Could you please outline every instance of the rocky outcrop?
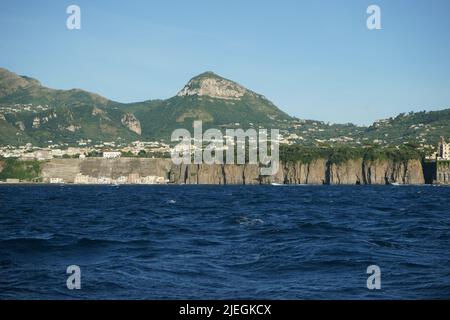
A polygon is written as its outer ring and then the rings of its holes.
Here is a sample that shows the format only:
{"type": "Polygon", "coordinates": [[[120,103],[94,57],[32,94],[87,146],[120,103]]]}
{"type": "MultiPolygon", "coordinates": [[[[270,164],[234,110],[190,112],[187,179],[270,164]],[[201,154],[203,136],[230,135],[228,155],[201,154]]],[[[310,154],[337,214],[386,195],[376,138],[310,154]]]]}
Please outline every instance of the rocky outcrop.
{"type": "Polygon", "coordinates": [[[81,129],[81,126],[71,124],[71,126],[70,124],[67,128],[66,126],[66,130],[70,131],[71,132],[75,132],[81,129]]]}
{"type": "Polygon", "coordinates": [[[207,96],[213,98],[231,100],[239,100],[247,91],[245,88],[231,81],[225,79],[221,79],[212,73],[211,72],[209,77],[207,72],[204,77],[192,79],[176,96],[207,96]]]}
{"type": "Polygon", "coordinates": [[[121,121],[122,124],[126,126],[129,130],[139,135],[141,135],[142,131],[140,122],[133,114],[129,113],[123,115],[121,121]]]}
{"type": "Polygon", "coordinates": [[[15,123],[19,130],[24,131],[26,128],[23,122],[22,121],[18,121],[15,123]]]}
{"type": "Polygon", "coordinates": [[[107,114],[106,111],[103,110],[94,106],[92,110],[92,111],[91,115],[94,116],[100,115],[101,116],[105,116],[107,114]]]}

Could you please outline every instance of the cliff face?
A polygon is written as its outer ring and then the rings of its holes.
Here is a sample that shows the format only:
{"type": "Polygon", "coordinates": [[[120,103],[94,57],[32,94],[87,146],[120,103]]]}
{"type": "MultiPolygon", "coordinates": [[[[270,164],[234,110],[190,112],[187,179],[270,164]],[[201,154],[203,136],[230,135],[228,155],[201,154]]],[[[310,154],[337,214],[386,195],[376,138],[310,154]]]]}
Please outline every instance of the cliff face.
{"type": "Polygon", "coordinates": [[[304,164],[300,162],[284,164],[282,167],[285,173],[285,183],[302,184],[324,184],[326,181],[326,175],[327,161],[324,159],[316,159],[310,163],[304,164]]]}
{"type": "Polygon", "coordinates": [[[413,160],[408,162],[405,173],[404,177],[405,177],[404,183],[407,184],[425,184],[424,170],[423,169],[422,162],[418,160],[413,160]]]}
{"type": "Polygon", "coordinates": [[[388,160],[386,161],[379,161],[363,163],[363,171],[364,183],[369,184],[384,184],[388,183],[411,184],[424,184],[425,180],[423,172],[422,164],[420,160],[411,160],[406,163],[401,162],[399,163],[388,160]]]}
{"type": "Polygon", "coordinates": [[[204,164],[200,165],[191,164],[189,165],[172,165],[169,176],[170,181],[177,184],[260,184],[259,167],[256,165],[208,165],[204,164]]]}
{"type": "Polygon", "coordinates": [[[364,174],[364,164],[362,159],[353,159],[355,160],[350,160],[342,164],[329,164],[327,169],[326,178],[326,182],[330,184],[364,184],[366,180],[366,176],[364,174]]]}
{"type": "Polygon", "coordinates": [[[411,160],[405,163],[398,163],[391,161],[381,161],[369,162],[362,159],[355,159],[339,164],[332,164],[326,159],[317,159],[309,163],[294,162],[282,163],[277,173],[272,176],[260,176],[260,170],[258,165],[208,165],[204,164],[174,165],[170,159],[150,159],[128,158],[112,159],[88,158],[83,160],[75,159],[54,159],[43,164],[41,174],[44,182],[48,182],[52,178],[61,178],[66,182],[71,183],[76,180],[77,174],[85,177],[117,179],[130,176],[137,177],[160,177],[172,183],[179,184],[268,184],[272,183],[289,184],[331,184],[335,185],[378,184],[396,183],[405,184],[421,184],[425,183],[422,166],[420,160],[411,160]]]}
{"type": "Polygon", "coordinates": [[[389,161],[366,162],[361,159],[350,160],[341,164],[331,164],[325,159],[319,159],[306,164],[298,162],[292,163],[282,163],[278,172],[272,176],[259,176],[259,169],[257,165],[186,165],[172,167],[171,181],[175,183],[192,184],[268,184],[272,183],[289,184],[348,184],[352,185],[363,184],[385,184],[389,183],[412,184],[421,184],[425,183],[422,166],[420,160],[410,160],[406,164],[389,161]]]}

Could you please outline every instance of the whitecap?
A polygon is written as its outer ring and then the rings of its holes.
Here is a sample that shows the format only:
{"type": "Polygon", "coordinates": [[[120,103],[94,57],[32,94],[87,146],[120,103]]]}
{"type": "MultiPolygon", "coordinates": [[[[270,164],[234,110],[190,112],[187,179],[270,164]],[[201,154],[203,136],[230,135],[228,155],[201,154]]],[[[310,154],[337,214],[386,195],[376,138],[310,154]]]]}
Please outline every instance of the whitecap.
{"type": "Polygon", "coordinates": [[[243,217],[239,219],[238,218],[237,222],[242,225],[251,225],[262,224],[265,222],[261,219],[257,219],[259,218],[254,219],[250,219],[247,217],[243,217]]]}

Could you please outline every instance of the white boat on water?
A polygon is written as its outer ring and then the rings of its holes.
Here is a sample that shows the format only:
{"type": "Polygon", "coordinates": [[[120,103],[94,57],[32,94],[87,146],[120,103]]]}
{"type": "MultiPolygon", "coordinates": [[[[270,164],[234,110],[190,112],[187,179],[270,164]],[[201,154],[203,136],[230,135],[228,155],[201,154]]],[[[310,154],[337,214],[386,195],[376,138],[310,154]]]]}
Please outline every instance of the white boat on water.
{"type": "Polygon", "coordinates": [[[286,184],[275,183],[271,183],[272,186],[283,186],[286,184]]]}

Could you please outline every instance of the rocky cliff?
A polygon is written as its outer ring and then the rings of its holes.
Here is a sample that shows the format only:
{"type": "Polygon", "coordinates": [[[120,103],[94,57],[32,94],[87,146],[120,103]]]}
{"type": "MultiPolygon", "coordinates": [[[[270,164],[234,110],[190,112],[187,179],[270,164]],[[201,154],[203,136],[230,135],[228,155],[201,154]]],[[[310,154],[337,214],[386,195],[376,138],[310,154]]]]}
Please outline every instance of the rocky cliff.
{"type": "Polygon", "coordinates": [[[177,96],[181,97],[186,96],[207,96],[212,98],[234,100],[238,100],[248,92],[248,90],[234,82],[229,80],[217,77],[214,73],[210,72],[201,75],[201,77],[197,77],[190,80],[186,86],[179,92],[178,92],[177,96]]]}
{"type": "Polygon", "coordinates": [[[395,162],[387,160],[383,161],[379,161],[363,163],[363,182],[366,184],[384,184],[389,183],[412,184],[424,184],[425,181],[422,164],[419,160],[411,160],[405,163],[401,162],[395,162]]]}
{"type": "Polygon", "coordinates": [[[145,177],[152,176],[159,177],[176,184],[267,184],[271,183],[290,184],[313,184],[318,185],[323,184],[344,185],[397,183],[402,184],[424,184],[425,182],[421,160],[413,160],[398,163],[389,160],[367,161],[356,159],[338,164],[332,164],[326,159],[317,159],[309,163],[294,162],[282,163],[278,172],[272,176],[260,176],[260,171],[258,165],[197,165],[193,164],[187,165],[174,165],[170,159],[150,159],[128,158],[112,159],[88,158],[83,160],[77,159],[56,159],[46,162],[42,166],[42,177],[44,182],[48,182],[52,178],[59,178],[69,183],[73,183],[77,175],[82,175],[87,177],[116,179],[133,175],[139,177],[145,177]]]}
{"type": "Polygon", "coordinates": [[[128,113],[124,115],[123,114],[121,121],[123,125],[127,126],[129,130],[139,135],[141,135],[142,131],[140,122],[133,114],[129,113],[128,113]]]}
{"type": "Polygon", "coordinates": [[[404,184],[425,184],[421,160],[411,160],[406,163],[396,163],[388,160],[372,162],[366,162],[361,159],[350,160],[341,164],[331,164],[325,159],[318,159],[308,163],[283,163],[277,173],[272,176],[260,176],[258,165],[199,165],[177,166],[171,168],[171,181],[175,183],[196,184],[267,184],[271,183],[292,184],[332,184],[336,185],[379,184],[395,183],[404,184]]]}

